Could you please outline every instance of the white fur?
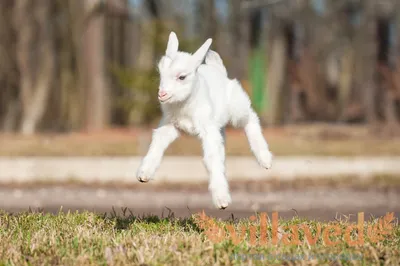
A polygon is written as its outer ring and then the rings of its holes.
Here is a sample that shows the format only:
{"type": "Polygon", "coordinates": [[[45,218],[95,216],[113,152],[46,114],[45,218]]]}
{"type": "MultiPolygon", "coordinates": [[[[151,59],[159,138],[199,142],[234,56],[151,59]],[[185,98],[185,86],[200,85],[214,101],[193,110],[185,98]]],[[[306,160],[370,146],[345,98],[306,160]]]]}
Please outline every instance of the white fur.
{"type": "Polygon", "coordinates": [[[250,147],[258,162],[261,166],[267,169],[271,168],[272,156],[267,143],[262,134],[258,116],[252,108],[250,99],[237,80],[228,78],[226,70],[220,57],[216,52],[209,50],[213,40],[209,39],[192,55],[178,50],[178,39],[175,33],[171,31],[166,51],[166,55],[162,57],[158,65],[161,81],[160,79],[159,97],[163,114],[159,127],[153,131],[152,140],[149,149],[138,170],[137,177],[139,181],[146,182],[150,180],[159,166],[165,150],[179,135],[180,130],[201,138],[204,155],[203,160],[210,177],[209,186],[215,206],[221,209],[226,208],[231,202],[229,187],[225,174],[224,128],[228,123],[236,127],[244,128],[250,147]],[[183,75],[187,75],[183,81],[178,78],[183,75]]]}

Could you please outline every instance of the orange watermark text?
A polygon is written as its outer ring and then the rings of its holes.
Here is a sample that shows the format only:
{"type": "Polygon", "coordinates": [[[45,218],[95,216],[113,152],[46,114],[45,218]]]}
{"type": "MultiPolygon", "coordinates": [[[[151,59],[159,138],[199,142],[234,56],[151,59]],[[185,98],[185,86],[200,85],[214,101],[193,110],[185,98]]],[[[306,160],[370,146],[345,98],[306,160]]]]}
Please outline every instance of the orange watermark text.
{"type": "Polygon", "coordinates": [[[365,224],[363,211],[358,213],[358,219],[357,223],[346,223],[342,224],[338,223],[330,223],[323,227],[319,222],[313,225],[308,223],[279,226],[279,221],[278,212],[272,212],[272,219],[269,219],[267,213],[260,213],[258,218],[255,216],[250,216],[249,220],[252,221],[247,225],[236,226],[233,224],[219,224],[212,218],[207,216],[204,211],[197,215],[196,222],[210,240],[215,243],[231,240],[233,244],[237,245],[246,240],[251,245],[265,245],[269,243],[276,245],[279,243],[286,245],[300,245],[306,241],[310,245],[315,245],[319,240],[328,246],[334,246],[339,244],[344,241],[350,246],[357,246],[364,245],[366,236],[370,242],[376,243],[383,240],[390,235],[393,229],[394,213],[388,213],[384,216],[379,218],[375,223],[365,224]]]}

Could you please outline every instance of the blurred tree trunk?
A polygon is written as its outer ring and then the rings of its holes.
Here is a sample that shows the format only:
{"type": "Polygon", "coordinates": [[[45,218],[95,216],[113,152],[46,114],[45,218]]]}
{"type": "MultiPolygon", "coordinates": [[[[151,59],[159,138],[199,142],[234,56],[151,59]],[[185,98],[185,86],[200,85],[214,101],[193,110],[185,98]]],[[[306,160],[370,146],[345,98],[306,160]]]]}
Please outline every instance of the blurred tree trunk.
{"type": "Polygon", "coordinates": [[[39,1],[36,1],[34,6],[31,7],[32,1],[26,0],[17,0],[15,7],[15,27],[17,30],[17,40],[16,49],[18,66],[20,73],[21,100],[23,113],[20,130],[22,134],[34,134],[47,106],[47,102],[54,75],[54,51],[51,25],[48,21],[51,10],[51,1],[45,0],[40,1],[40,3],[36,5],[39,1]],[[32,50],[34,35],[37,35],[37,49],[38,53],[36,57],[38,68],[33,65],[32,54],[32,50]],[[35,32],[35,23],[35,18],[38,28],[35,32]]]}
{"type": "Polygon", "coordinates": [[[0,128],[6,132],[13,132],[17,127],[20,110],[18,95],[18,75],[16,71],[15,50],[15,37],[13,30],[12,19],[13,13],[12,11],[14,2],[9,0],[0,1],[0,80],[0,119],[1,123],[0,128]]]}
{"type": "Polygon", "coordinates": [[[87,116],[86,113],[86,91],[87,89],[85,83],[86,73],[85,75],[86,62],[84,47],[84,43],[85,39],[83,37],[85,33],[85,13],[83,1],[68,0],[69,8],[69,18],[71,34],[72,55],[74,56],[73,61],[74,85],[74,92],[68,95],[70,103],[68,109],[68,116],[71,122],[71,127],[75,129],[80,128],[85,128],[87,116]]]}
{"type": "Polygon", "coordinates": [[[300,58],[303,47],[302,38],[300,38],[301,34],[302,27],[297,23],[291,20],[286,27],[286,41],[288,45],[287,49],[288,59],[288,64],[287,68],[288,72],[289,94],[288,92],[289,100],[289,114],[286,120],[290,123],[295,123],[303,120],[306,118],[305,111],[305,104],[302,96],[304,95],[304,88],[299,75],[299,69],[298,62],[300,58]]]}
{"type": "MultiPolygon", "coordinates": [[[[128,0],[108,0],[106,23],[107,25],[107,36],[106,40],[107,50],[107,63],[112,66],[113,69],[125,68],[133,69],[135,61],[135,59],[131,54],[137,54],[137,46],[135,46],[133,35],[136,32],[133,24],[129,19],[131,15],[129,8],[128,0]]],[[[128,115],[126,111],[119,105],[114,105],[115,101],[112,101],[113,107],[111,113],[111,120],[113,124],[122,125],[126,123],[128,115]]],[[[110,92],[111,99],[116,99],[124,97],[126,88],[122,87],[116,75],[111,75],[109,84],[113,88],[110,92]]]]}
{"type": "Polygon", "coordinates": [[[233,50],[232,66],[232,76],[242,81],[248,77],[247,68],[248,70],[249,48],[250,28],[249,15],[247,11],[241,8],[241,0],[231,0],[230,3],[230,13],[231,35],[234,51],[233,50]]]}
{"type": "MultiPolygon", "coordinates": [[[[399,103],[400,101],[400,2],[397,2],[395,6],[395,15],[394,20],[396,31],[394,34],[396,37],[396,41],[394,47],[395,52],[394,59],[396,67],[396,71],[394,75],[394,81],[395,85],[394,85],[396,92],[396,98],[399,103]]],[[[400,118],[400,107],[397,111],[397,114],[400,118]]]]}
{"type": "Polygon", "coordinates": [[[385,83],[383,86],[384,92],[384,97],[385,118],[387,125],[389,129],[398,130],[399,128],[399,121],[397,116],[396,106],[397,86],[398,64],[397,60],[398,56],[398,53],[396,45],[395,35],[390,30],[391,26],[394,26],[391,18],[387,18],[387,24],[386,26],[388,31],[387,34],[388,39],[393,41],[388,41],[388,60],[383,65],[381,61],[380,63],[386,68],[388,74],[387,77],[384,77],[385,83]]]}
{"type": "Polygon", "coordinates": [[[341,69],[339,81],[339,86],[338,90],[339,94],[338,101],[338,108],[340,113],[339,116],[339,121],[345,121],[347,117],[347,108],[349,107],[351,94],[352,84],[354,72],[354,52],[353,45],[345,45],[344,52],[341,59],[341,69]]]}
{"type": "MultiPolygon", "coordinates": [[[[63,18],[62,22],[57,23],[57,51],[59,51],[59,75],[58,79],[59,84],[57,92],[53,97],[57,99],[55,108],[59,108],[59,124],[56,128],[63,130],[77,130],[82,126],[84,117],[83,103],[84,95],[81,91],[84,89],[81,83],[82,73],[82,57],[79,55],[82,53],[80,45],[83,33],[83,6],[82,2],[73,0],[63,1],[65,0],[58,0],[57,11],[56,15],[63,18]]],[[[49,116],[48,119],[54,119],[49,116]]]]}
{"type": "Polygon", "coordinates": [[[126,21],[124,25],[125,44],[124,47],[124,64],[130,68],[134,68],[137,64],[137,58],[139,57],[140,51],[140,24],[135,20],[137,20],[136,16],[133,21],[126,21]]]}
{"type": "MultiPolygon", "coordinates": [[[[108,60],[113,64],[123,64],[123,41],[124,43],[123,36],[124,38],[123,32],[123,28],[124,18],[120,16],[106,16],[106,22],[107,26],[106,31],[107,34],[106,43],[108,47],[108,60]]],[[[126,7],[122,1],[123,0],[113,0],[112,3],[119,6],[122,8],[126,7]]]]}
{"type": "MultiPolygon", "coordinates": [[[[379,40],[378,41],[378,72],[380,79],[379,85],[382,88],[384,117],[385,119],[387,132],[388,134],[399,132],[400,127],[396,102],[399,98],[398,82],[399,68],[398,62],[399,56],[399,48],[397,43],[398,39],[394,31],[396,21],[393,13],[383,10],[377,21],[378,35],[379,40]]],[[[394,6],[391,6],[389,10],[394,10],[394,6]]]]}
{"type": "Polygon", "coordinates": [[[86,0],[84,3],[85,17],[88,18],[83,38],[84,38],[84,43],[83,52],[85,68],[86,106],[86,130],[99,130],[103,129],[108,125],[110,113],[109,92],[106,82],[105,75],[105,24],[103,12],[95,14],[93,13],[102,2],[101,0],[86,0]]]}
{"type": "Polygon", "coordinates": [[[354,104],[351,104],[351,97],[354,92],[353,85],[355,84],[357,75],[355,67],[356,67],[357,52],[356,49],[358,43],[357,40],[357,27],[356,22],[358,14],[359,7],[350,3],[345,6],[345,11],[343,16],[336,16],[344,21],[342,22],[343,28],[343,44],[341,60],[340,74],[338,88],[338,98],[337,96],[338,103],[337,107],[338,111],[338,121],[344,122],[351,118],[350,115],[354,116],[354,104]]]}
{"type": "MultiPolygon", "coordinates": [[[[123,57],[124,63],[127,67],[132,68],[136,65],[139,54],[139,47],[140,43],[139,41],[140,29],[140,25],[138,21],[140,19],[135,15],[131,14],[131,20],[125,20],[123,26],[123,31],[122,33],[124,36],[123,57]]],[[[127,0],[125,0],[125,7],[128,13],[130,7],[127,0]]]]}
{"type": "Polygon", "coordinates": [[[215,0],[201,0],[200,3],[200,12],[202,20],[201,22],[202,28],[201,34],[202,36],[201,38],[203,42],[204,41],[209,38],[213,38],[213,40],[217,39],[218,24],[215,5],[215,0]]]}
{"type": "Polygon", "coordinates": [[[317,20],[316,13],[312,10],[311,3],[307,1],[302,1],[302,5],[299,8],[299,16],[295,22],[298,26],[302,28],[303,32],[299,37],[301,45],[299,58],[299,62],[297,70],[299,74],[301,85],[306,95],[307,112],[310,119],[317,119],[326,118],[328,111],[328,104],[321,81],[319,70],[318,53],[321,48],[318,41],[319,37],[315,36],[318,31],[318,25],[314,25],[317,20]]]}
{"type": "Polygon", "coordinates": [[[156,34],[156,21],[159,15],[158,4],[156,0],[148,0],[142,4],[141,11],[142,17],[142,21],[140,35],[141,35],[140,50],[138,61],[139,68],[143,70],[151,70],[153,66],[153,62],[155,61],[155,56],[154,37],[156,34]]]}
{"type": "Polygon", "coordinates": [[[374,7],[374,1],[366,1],[364,5],[364,11],[362,15],[361,22],[361,33],[364,45],[359,48],[364,58],[362,67],[363,71],[363,84],[364,90],[363,94],[364,98],[364,109],[366,114],[366,118],[367,122],[373,124],[377,122],[377,110],[375,101],[376,97],[376,83],[374,78],[376,70],[376,53],[377,49],[376,42],[376,19],[374,7]]]}
{"type": "Polygon", "coordinates": [[[268,66],[268,77],[267,81],[268,95],[269,103],[265,115],[267,123],[274,125],[281,123],[283,120],[283,112],[284,114],[282,97],[284,97],[283,92],[285,83],[287,64],[287,43],[284,32],[279,26],[275,33],[271,36],[270,41],[270,48],[268,66]]]}

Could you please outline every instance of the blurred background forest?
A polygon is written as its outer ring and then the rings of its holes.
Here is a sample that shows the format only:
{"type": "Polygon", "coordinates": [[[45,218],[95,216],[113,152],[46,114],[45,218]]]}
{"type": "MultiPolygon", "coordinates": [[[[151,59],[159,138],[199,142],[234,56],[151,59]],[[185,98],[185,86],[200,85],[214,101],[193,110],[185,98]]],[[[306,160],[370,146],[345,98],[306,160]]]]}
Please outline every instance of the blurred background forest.
{"type": "Polygon", "coordinates": [[[397,129],[400,119],[400,1],[392,0],[136,0],[0,0],[0,130],[4,132],[17,132],[28,135],[38,132],[63,132],[85,130],[100,130],[111,127],[126,127],[149,126],[158,123],[160,112],[157,98],[158,76],[155,66],[165,49],[169,32],[173,30],[178,34],[181,49],[192,53],[208,37],[214,38],[213,49],[222,56],[231,78],[238,78],[251,96],[253,103],[265,126],[321,121],[331,123],[361,123],[367,125],[381,125],[397,129]]]}

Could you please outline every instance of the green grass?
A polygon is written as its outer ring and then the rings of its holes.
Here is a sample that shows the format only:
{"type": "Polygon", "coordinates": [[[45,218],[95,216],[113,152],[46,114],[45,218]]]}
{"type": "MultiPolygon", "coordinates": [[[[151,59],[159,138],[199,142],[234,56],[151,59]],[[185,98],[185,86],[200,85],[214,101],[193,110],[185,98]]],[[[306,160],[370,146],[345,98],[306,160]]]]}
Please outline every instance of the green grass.
{"type": "MultiPolygon", "coordinates": [[[[240,244],[233,244],[229,234],[219,243],[214,243],[204,224],[199,223],[199,216],[194,215],[189,219],[175,219],[172,214],[162,218],[152,216],[142,217],[133,217],[126,209],[122,218],[115,215],[100,215],[89,212],[73,213],[46,214],[38,212],[28,212],[16,214],[0,213],[0,265],[192,265],[249,265],[248,257],[253,256],[252,265],[290,265],[294,264],[303,265],[365,265],[400,265],[400,228],[397,220],[392,223],[392,230],[380,241],[376,243],[366,237],[364,245],[352,247],[345,243],[343,236],[338,236],[339,244],[335,246],[327,246],[320,237],[315,245],[310,245],[304,241],[304,234],[300,233],[301,245],[268,244],[252,246],[248,234],[240,244]],[[296,257],[303,256],[319,258],[312,260],[289,260],[296,257]],[[354,260],[349,260],[345,257],[353,256],[354,260]],[[333,260],[328,258],[339,258],[339,260],[333,260]],[[259,259],[264,255],[264,260],[259,259]]],[[[326,223],[295,218],[290,220],[280,220],[278,226],[307,224],[311,228],[324,227],[334,224],[344,229],[350,223],[344,220],[326,223]]],[[[244,219],[239,221],[233,218],[229,221],[212,221],[226,231],[228,225],[232,225],[237,229],[243,226],[248,229],[250,225],[260,226],[258,222],[244,219]]],[[[366,227],[376,224],[377,219],[365,222],[366,227]]]]}

